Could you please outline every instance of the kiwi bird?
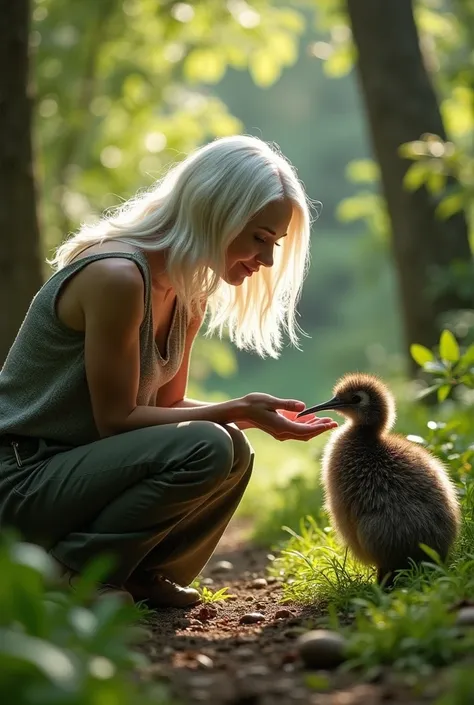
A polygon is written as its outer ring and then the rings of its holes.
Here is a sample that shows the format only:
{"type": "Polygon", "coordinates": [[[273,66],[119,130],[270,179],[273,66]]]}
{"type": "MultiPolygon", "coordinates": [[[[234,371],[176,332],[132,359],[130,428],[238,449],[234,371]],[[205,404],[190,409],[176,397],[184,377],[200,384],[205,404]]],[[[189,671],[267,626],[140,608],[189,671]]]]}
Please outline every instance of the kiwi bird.
{"type": "Polygon", "coordinates": [[[378,378],[370,374],[352,373],[342,377],[335,385],[333,399],[304,410],[299,416],[331,409],[346,418],[346,422],[332,434],[323,451],[322,476],[327,510],[333,525],[342,540],[360,561],[377,567],[377,581],[387,587],[392,585],[396,571],[410,567],[410,559],[417,563],[429,558],[419,544],[424,544],[435,550],[444,562],[457,536],[460,525],[460,507],[455,487],[441,461],[422,447],[397,434],[391,433],[396,417],[395,401],[388,387],[378,378]]]}

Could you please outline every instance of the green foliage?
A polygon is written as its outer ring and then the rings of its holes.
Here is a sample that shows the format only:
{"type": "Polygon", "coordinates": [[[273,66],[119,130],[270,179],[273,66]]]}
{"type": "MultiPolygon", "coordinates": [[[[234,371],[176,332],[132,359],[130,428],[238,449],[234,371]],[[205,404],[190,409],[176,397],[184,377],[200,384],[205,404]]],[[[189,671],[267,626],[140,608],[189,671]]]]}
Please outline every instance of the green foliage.
{"type": "Polygon", "coordinates": [[[278,79],[283,69],[297,61],[299,35],[304,29],[303,17],[295,10],[262,0],[251,3],[222,3],[218,0],[190,4],[171,1],[157,4],[152,0],[131,0],[121,3],[108,0],[98,3],[91,0],[72,5],[64,0],[36,0],[33,11],[32,44],[36,49],[35,76],[37,95],[36,128],[41,166],[42,190],[49,197],[44,199],[42,208],[48,248],[56,244],[73,228],[160,176],[169,163],[207,139],[241,131],[241,123],[231,115],[219,99],[204,89],[204,85],[219,82],[228,68],[248,69],[258,86],[267,86],[278,79]]]}
{"type": "Polygon", "coordinates": [[[214,591],[205,586],[201,589],[201,598],[204,603],[212,603],[224,601],[228,599],[233,599],[232,594],[228,593],[229,588],[227,586],[214,591]]]}
{"type": "Polygon", "coordinates": [[[299,533],[288,527],[283,528],[292,535],[269,569],[270,574],[285,577],[283,600],[317,604],[322,607],[330,605],[333,610],[347,609],[355,598],[362,593],[373,591],[370,583],[372,571],[356,562],[348,551],[342,549],[331,527],[327,525],[322,508],[320,508],[320,519],[318,523],[312,515],[301,519],[299,533]]]}
{"type": "Polygon", "coordinates": [[[358,184],[366,184],[366,189],[360,189],[352,196],[342,200],[337,209],[337,216],[341,222],[349,223],[361,221],[367,226],[373,238],[386,243],[388,240],[390,229],[389,219],[385,199],[373,189],[380,183],[380,174],[378,165],[371,159],[356,160],[349,163],[346,170],[346,177],[352,182],[358,184]]]}
{"type": "MultiPolygon", "coordinates": [[[[407,439],[421,444],[442,460],[457,488],[462,510],[462,523],[460,535],[447,561],[443,563],[431,549],[425,546],[426,562],[398,573],[393,591],[386,593],[373,583],[373,571],[355,562],[333,535],[332,529],[328,526],[320,506],[314,516],[302,520],[299,532],[290,531],[291,537],[273,563],[271,570],[284,578],[284,598],[328,606],[332,628],[344,631],[347,641],[347,661],[343,667],[347,670],[362,668],[367,676],[375,676],[387,665],[406,675],[410,674],[416,679],[428,677],[439,668],[453,663],[470,654],[474,646],[474,629],[462,626],[456,620],[456,607],[472,595],[474,588],[474,432],[472,424],[472,406],[463,406],[459,400],[456,406],[441,404],[440,409],[450,409],[444,421],[429,419],[421,435],[409,434],[407,439]],[[341,625],[341,609],[345,626],[341,625]]],[[[433,351],[415,343],[411,348],[413,358],[425,372],[434,375],[440,403],[444,401],[446,387],[464,386],[469,392],[474,388],[473,365],[473,346],[463,347],[447,328],[441,334],[438,346],[433,351]]],[[[462,686],[450,679],[446,688],[453,700],[439,699],[440,705],[449,702],[465,703],[473,679],[463,673],[462,686]]]]}
{"type": "Polygon", "coordinates": [[[172,705],[164,689],[158,685],[154,687],[143,680],[130,678],[147,665],[147,659],[131,648],[145,638],[145,632],[137,623],[141,615],[140,609],[121,605],[113,596],[93,602],[92,584],[103,572],[107,562],[102,560],[93,562],[85,572],[74,593],[66,592],[59,583],[55,564],[46,552],[38,546],[19,541],[14,535],[3,532],[0,547],[0,567],[2,578],[0,593],[0,696],[1,702],[19,705],[134,705],[139,702],[143,705],[172,705]]]}
{"type": "Polygon", "coordinates": [[[349,660],[346,667],[370,669],[387,664],[402,672],[413,672],[419,675],[426,675],[438,667],[451,663],[460,656],[469,654],[474,645],[474,630],[464,630],[455,624],[455,612],[448,609],[450,594],[441,581],[436,581],[436,590],[427,586],[422,590],[398,591],[390,595],[380,594],[377,601],[361,598],[354,601],[357,610],[354,624],[348,635],[348,652],[349,660]]]}
{"type": "Polygon", "coordinates": [[[421,399],[436,390],[439,402],[444,401],[452,391],[466,388],[474,391],[474,343],[461,352],[458,342],[450,330],[444,328],[440,337],[437,355],[425,347],[416,343],[411,345],[410,350],[413,359],[421,366],[424,371],[433,377],[433,384],[422,391],[420,395],[421,399]]]}

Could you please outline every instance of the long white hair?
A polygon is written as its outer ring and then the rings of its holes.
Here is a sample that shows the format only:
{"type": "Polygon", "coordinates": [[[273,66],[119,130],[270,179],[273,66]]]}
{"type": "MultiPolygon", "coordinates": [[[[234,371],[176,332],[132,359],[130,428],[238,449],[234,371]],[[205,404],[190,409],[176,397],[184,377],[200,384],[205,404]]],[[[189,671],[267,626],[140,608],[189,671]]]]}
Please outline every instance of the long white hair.
{"type": "Polygon", "coordinates": [[[167,250],[168,275],[179,301],[184,302],[191,316],[199,309],[203,300],[207,301],[208,335],[217,330],[221,337],[226,326],[230,339],[241,349],[254,350],[261,356],[277,357],[282,344],[282,330],[286,331],[293,345],[298,346],[296,308],[309,263],[309,247],[312,205],[291,164],[276,148],[255,137],[243,135],[217,139],[198,149],[174,166],[149,189],[136,195],[115,209],[109,211],[95,224],[85,224],[59,247],[50,263],[56,270],[65,266],[85,248],[108,239],[119,239],[145,251],[167,250]],[[292,202],[293,212],[287,235],[276,250],[273,268],[263,268],[239,286],[231,286],[222,280],[227,247],[254,216],[269,203],[286,197],[292,202]]]}

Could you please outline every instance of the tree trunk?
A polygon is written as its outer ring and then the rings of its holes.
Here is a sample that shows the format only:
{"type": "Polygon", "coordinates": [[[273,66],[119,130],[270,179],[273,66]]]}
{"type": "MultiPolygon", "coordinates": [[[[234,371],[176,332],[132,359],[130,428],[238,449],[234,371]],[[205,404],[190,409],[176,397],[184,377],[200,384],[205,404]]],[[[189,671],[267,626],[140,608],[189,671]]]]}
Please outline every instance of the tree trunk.
{"type": "Polygon", "coordinates": [[[435,217],[436,199],[423,187],[412,193],[403,186],[403,178],[411,162],[398,156],[398,148],[403,143],[419,139],[423,133],[431,132],[445,139],[445,133],[436,96],[423,62],[411,0],[346,0],[354,41],[358,53],[357,68],[359,81],[365,104],[375,156],[380,166],[383,191],[386,198],[392,231],[392,248],[397,272],[406,344],[417,342],[431,347],[439,340],[440,316],[450,310],[465,308],[469,305],[454,290],[435,296],[430,290],[433,273],[447,269],[454,261],[469,262],[472,257],[469,244],[466,220],[462,212],[444,221],[435,217]]]}
{"type": "Polygon", "coordinates": [[[42,283],[39,228],[37,216],[33,165],[31,128],[32,122],[32,103],[29,91],[29,38],[30,0],[0,0],[0,115],[0,323],[0,363],[1,367],[35,293],[42,283]]]}

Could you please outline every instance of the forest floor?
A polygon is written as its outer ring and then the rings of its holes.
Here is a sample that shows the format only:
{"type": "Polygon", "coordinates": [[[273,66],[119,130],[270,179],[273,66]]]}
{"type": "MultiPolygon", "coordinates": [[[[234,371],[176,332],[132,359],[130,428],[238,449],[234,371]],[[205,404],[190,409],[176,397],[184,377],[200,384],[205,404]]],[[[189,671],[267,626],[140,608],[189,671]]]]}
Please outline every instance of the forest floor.
{"type": "Polygon", "coordinates": [[[317,608],[281,602],[282,588],[278,578],[269,578],[265,568],[272,559],[268,550],[252,546],[248,541],[248,524],[235,519],[229,526],[214,555],[203,573],[203,585],[214,591],[227,586],[232,599],[198,605],[185,611],[176,609],[158,610],[146,619],[150,630],[149,638],[140,648],[146,653],[151,663],[147,670],[147,678],[168,681],[171,693],[184,705],[208,704],[213,705],[288,705],[300,703],[307,705],[417,705],[433,702],[437,699],[426,692],[417,699],[388,671],[375,682],[365,682],[341,671],[312,671],[305,669],[295,647],[298,636],[311,628],[318,628],[324,616],[317,608]],[[260,619],[252,623],[244,623],[248,620],[260,619]]]}

